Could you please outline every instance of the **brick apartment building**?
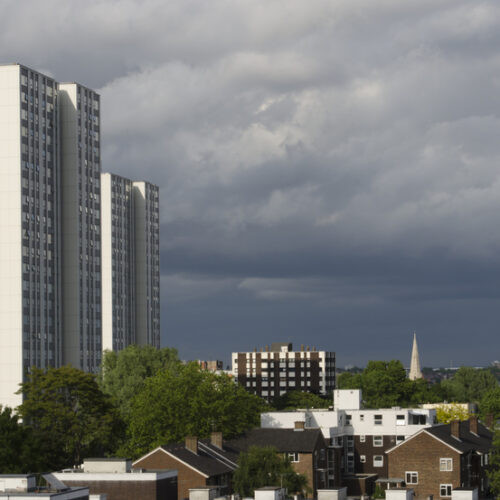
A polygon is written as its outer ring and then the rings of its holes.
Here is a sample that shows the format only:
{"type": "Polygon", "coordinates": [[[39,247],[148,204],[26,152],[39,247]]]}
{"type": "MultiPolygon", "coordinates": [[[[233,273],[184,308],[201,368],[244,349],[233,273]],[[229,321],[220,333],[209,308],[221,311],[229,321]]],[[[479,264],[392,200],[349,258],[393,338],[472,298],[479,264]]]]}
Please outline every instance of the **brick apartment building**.
{"type": "Polygon", "coordinates": [[[270,349],[267,345],[258,352],[232,352],[232,372],[238,383],[248,391],[269,400],[294,390],[326,395],[335,388],[335,352],[316,351],[316,349],[302,346],[300,351],[293,351],[293,343],[272,343],[270,349]]]}
{"type": "Polygon", "coordinates": [[[452,491],[458,488],[478,488],[479,496],[484,496],[489,487],[486,473],[492,441],[492,433],[473,416],[468,421],[462,422],[456,421],[449,424],[436,425],[422,430],[403,442],[387,451],[389,477],[396,478],[402,478],[407,487],[413,488],[417,498],[426,498],[432,495],[436,499],[441,498],[446,499],[452,497],[452,491]]]}

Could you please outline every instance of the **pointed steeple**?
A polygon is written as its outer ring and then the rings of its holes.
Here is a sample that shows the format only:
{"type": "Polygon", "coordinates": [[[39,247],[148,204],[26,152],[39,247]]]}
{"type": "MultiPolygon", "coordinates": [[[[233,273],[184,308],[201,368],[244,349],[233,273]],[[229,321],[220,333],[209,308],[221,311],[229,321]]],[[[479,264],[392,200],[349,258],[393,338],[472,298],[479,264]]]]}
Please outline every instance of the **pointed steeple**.
{"type": "Polygon", "coordinates": [[[420,366],[420,363],[417,342],[416,337],[416,333],[414,332],[412,351],[411,358],[411,362],[409,374],[409,380],[415,380],[423,377],[420,366]]]}

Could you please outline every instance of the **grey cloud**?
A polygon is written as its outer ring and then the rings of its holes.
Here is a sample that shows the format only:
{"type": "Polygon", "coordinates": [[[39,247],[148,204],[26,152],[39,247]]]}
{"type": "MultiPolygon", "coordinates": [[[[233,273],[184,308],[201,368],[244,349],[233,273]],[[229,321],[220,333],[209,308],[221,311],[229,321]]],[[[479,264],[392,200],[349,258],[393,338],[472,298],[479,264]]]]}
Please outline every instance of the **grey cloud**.
{"type": "MultiPolygon", "coordinates": [[[[304,333],[318,344],[344,352],[345,360],[370,357],[344,335],[332,336],[332,329],[365,339],[373,356],[399,356],[407,346],[400,335],[418,324],[424,346],[440,332],[447,339],[454,331],[464,339],[468,328],[477,328],[484,339],[496,332],[493,320],[498,294],[500,234],[497,230],[500,207],[499,87],[500,9],[494,1],[451,0],[411,2],[392,0],[337,0],[209,1],[194,0],[90,1],[80,4],[59,0],[4,2],[0,25],[0,57],[6,61],[17,60],[49,72],[61,80],[77,80],[99,89],[103,102],[104,169],[133,177],[147,178],[161,185],[163,317],[164,342],[175,343],[182,329],[184,355],[196,357],[233,344],[245,349],[251,327],[260,331],[256,338],[267,344],[274,332],[299,342],[304,333]],[[383,350],[376,344],[377,337],[393,347],[383,350]]],[[[467,362],[467,350],[455,342],[453,358],[467,362]]],[[[486,360],[487,351],[477,351],[476,358],[486,360]]]]}

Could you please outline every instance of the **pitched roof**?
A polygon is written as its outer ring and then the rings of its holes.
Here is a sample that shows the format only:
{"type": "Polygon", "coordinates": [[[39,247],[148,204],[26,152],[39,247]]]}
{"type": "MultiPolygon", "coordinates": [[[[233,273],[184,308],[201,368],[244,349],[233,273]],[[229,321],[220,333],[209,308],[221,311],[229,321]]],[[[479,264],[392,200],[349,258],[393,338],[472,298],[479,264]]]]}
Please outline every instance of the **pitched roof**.
{"type": "Polygon", "coordinates": [[[318,439],[323,439],[322,433],[320,429],[306,429],[299,431],[292,429],[258,428],[249,431],[241,436],[225,442],[224,446],[235,451],[245,451],[251,446],[273,446],[280,452],[294,452],[311,453],[315,449],[318,439]]]}
{"type": "Polygon", "coordinates": [[[223,442],[223,450],[215,446],[208,439],[198,440],[198,453],[196,454],[186,448],[184,442],[160,446],[162,450],[186,465],[196,470],[206,477],[210,477],[232,472],[236,469],[240,452],[245,451],[252,446],[274,446],[278,452],[293,452],[312,453],[316,446],[318,439],[324,440],[320,429],[306,429],[299,431],[291,429],[258,428],[248,431],[244,435],[223,442]]]}
{"type": "Polygon", "coordinates": [[[463,453],[471,451],[476,451],[482,453],[486,453],[491,447],[493,434],[485,426],[478,422],[478,434],[470,432],[470,425],[469,421],[462,421],[460,424],[460,440],[451,435],[451,423],[447,424],[440,424],[425,428],[419,431],[400,443],[386,451],[387,454],[394,450],[403,446],[408,446],[418,436],[423,433],[427,433],[449,446],[458,452],[463,453]]]}
{"type": "Polygon", "coordinates": [[[447,444],[463,453],[471,451],[478,451],[486,454],[491,447],[493,434],[485,426],[478,422],[478,433],[476,434],[469,431],[469,421],[462,421],[460,424],[460,440],[451,435],[451,424],[444,424],[426,428],[425,431],[431,434],[447,444]]]}
{"type": "Polygon", "coordinates": [[[205,441],[198,441],[198,453],[196,454],[186,448],[183,443],[161,446],[163,450],[175,458],[208,477],[220,475],[233,472],[237,467],[237,459],[238,455],[218,448],[205,441]]]}

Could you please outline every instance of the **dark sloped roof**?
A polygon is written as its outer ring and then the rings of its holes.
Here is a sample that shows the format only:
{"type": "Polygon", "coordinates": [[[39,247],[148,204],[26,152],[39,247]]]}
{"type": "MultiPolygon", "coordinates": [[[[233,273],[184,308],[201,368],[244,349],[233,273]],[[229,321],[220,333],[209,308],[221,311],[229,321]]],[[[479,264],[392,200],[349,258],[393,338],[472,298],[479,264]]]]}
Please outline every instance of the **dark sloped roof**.
{"type": "Polygon", "coordinates": [[[260,428],[252,430],[241,436],[225,442],[223,446],[229,450],[240,451],[245,451],[252,446],[273,446],[280,452],[294,452],[311,453],[316,446],[318,439],[324,440],[320,429],[305,429],[301,431],[296,431],[292,429],[260,428]]]}
{"type": "Polygon", "coordinates": [[[232,472],[236,469],[240,452],[245,451],[252,446],[274,446],[278,452],[293,452],[312,453],[319,439],[324,440],[320,429],[306,429],[298,432],[291,429],[257,429],[252,430],[237,438],[223,442],[223,449],[218,448],[205,439],[198,441],[198,453],[196,454],[186,448],[184,443],[165,445],[161,448],[189,466],[210,477],[232,472]]]}
{"type": "Polygon", "coordinates": [[[444,424],[426,428],[425,431],[433,435],[461,452],[478,451],[485,454],[491,447],[493,434],[484,426],[480,423],[478,423],[478,433],[477,435],[469,431],[469,421],[462,421],[460,424],[460,441],[451,435],[451,424],[444,424]]]}
{"type": "Polygon", "coordinates": [[[186,448],[183,443],[181,444],[165,445],[161,447],[163,449],[181,461],[202,473],[210,477],[233,472],[236,469],[237,455],[232,454],[204,442],[200,441],[198,444],[198,454],[196,454],[186,448]]]}

